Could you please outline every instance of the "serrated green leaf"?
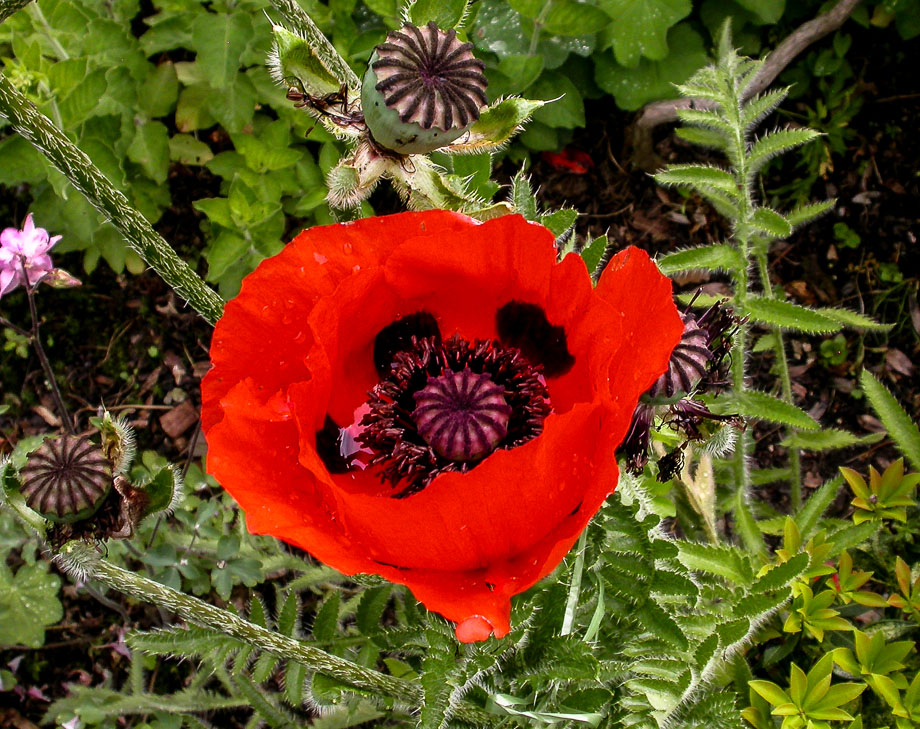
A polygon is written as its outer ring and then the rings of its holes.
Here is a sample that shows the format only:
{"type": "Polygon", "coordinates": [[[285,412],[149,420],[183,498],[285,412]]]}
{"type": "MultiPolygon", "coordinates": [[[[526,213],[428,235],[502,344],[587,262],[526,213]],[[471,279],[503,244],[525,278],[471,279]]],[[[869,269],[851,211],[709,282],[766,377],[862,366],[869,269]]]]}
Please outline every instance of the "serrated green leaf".
{"type": "Polygon", "coordinates": [[[842,328],[839,322],[814,310],[789,302],[757,296],[751,296],[746,301],[746,312],[754,322],[777,326],[783,329],[808,333],[830,333],[838,331],[842,328]]]}
{"type": "Polygon", "coordinates": [[[739,585],[749,585],[753,577],[750,564],[746,556],[739,551],[733,548],[699,544],[690,542],[678,542],[679,561],[688,569],[724,577],[739,585]]]}
{"type": "Polygon", "coordinates": [[[669,276],[679,272],[697,269],[716,271],[737,271],[742,269],[745,265],[740,253],[733,246],[726,244],[713,244],[674,252],[661,257],[657,262],[662,273],[669,276]]]}
{"type": "Polygon", "coordinates": [[[786,218],[794,228],[798,227],[814,220],[832,210],[836,201],[833,199],[815,203],[807,203],[799,205],[786,214],[786,218]]]}
{"type": "Polygon", "coordinates": [[[772,158],[812,141],[820,135],[816,131],[805,128],[797,129],[784,129],[768,133],[756,140],[751,146],[748,152],[748,163],[752,174],[757,172],[767,162],[772,158]]]}
{"type": "Polygon", "coordinates": [[[161,122],[151,121],[137,128],[135,136],[127,150],[127,157],[141,166],[148,177],[160,184],[164,183],[167,178],[170,154],[169,149],[169,138],[167,128],[161,122]]]}
{"type": "Polygon", "coordinates": [[[337,591],[331,591],[318,609],[313,622],[312,631],[315,638],[319,641],[330,641],[336,637],[338,633],[338,618],[341,605],[340,593],[337,591]]]}
{"type": "Polygon", "coordinates": [[[810,559],[808,553],[800,552],[784,563],[773,567],[756,581],[750,588],[752,592],[765,592],[779,589],[784,587],[808,567],[810,559]]]}
{"type": "Polygon", "coordinates": [[[635,611],[634,615],[638,622],[657,637],[666,641],[679,650],[687,650],[689,642],[678,624],[665,610],[652,600],[649,600],[635,611]]]}
{"type": "Polygon", "coordinates": [[[359,631],[365,635],[380,631],[380,622],[393,589],[390,584],[367,588],[362,595],[356,611],[356,621],[359,631]]]}
{"type": "Polygon", "coordinates": [[[742,125],[746,128],[750,128],[754,126],[781,104],[788,94],[790,88],[782,88],[769,91],[761,95],[754,97],[745,103],[742,113],[742,125]]]}
{"type": "Polygon", "coordinates": [[[711,187],[735,197],[739,195],[738,186],[734,176],[727,170],[709,166],[692,164],[683,164],[679,165],[669,165],[665,170],[654,175],[657,182],[663,185],[676,185],[694,187],[711,187]]]}
{"type": "Polygon", "coordinates": [[[788,221],[779,213],[767,207],[758,207],[754,211],[751,217],[751,225],[756,229],[774,238],[781,239],[788,237],[792,232],[792,227],[788,221]]]}
{"type": "Polygon", "coordinates": [[[168,115],[177,101],[179,86],[175,66],[172,62],[167,61],[152,68],[144,82],[144,92],[138,99],[140,109],[150,118],[163,117],[168,115]]]}
{"type": "Polygon", "coordinates": [[[540,216],[539,220],[540,224],[549,229],[557,237],[569,230],[574,224],[578,215],[577,211],[572,209],[565,208],[540,216]]]}
{"type": "Polygon", "coordinates": [[[846,430],[835,428],[824,428],[820,430],[798,432],[790,435],[781,442],[783,446],[816,452],[821,451],[832,450],[849,447],[856,445],[867,445],[877,442],[882,439],[883,435],[879,433],[874,433],[863,436],[858,436],[846,430]]]}
{"type": "Polygon", "coordinates": [[[816,310],[823,315],[835,320],[847,328],[859,331],[890,331],[894,325],[880,323],[869,317],[846,309],[834,308],[820,308],[816,310]]]}
{"type": "Polygon", "coordinates": [[[860,375],[860,386],[865,393],[870,403],[887,430],[889,435],[905,456],[916,468],[920,468],[920,429],[885,386],[876,379],[869,370],[864,369],[860,375]]]}
{"type": "Polygon", "coordinates": [[[718,133],[721,139],[726,142],[734,136],[733,126],[717,111],[708,109],[690,109],[677,109],[676,112],[680,121],[700,127],[706,128],[718,133]]]}
{"type": "Polygon", "coordinates": [[[581,251],[580,255],[585,263],[588,272],[594,276],[606,250],[609,244],[608,239],[606,235],[602,235],[596,238],[581,251]]]}
{"type": "Polygon", "coordinates": [[[298,595],[295,590],[290,590],[278,615],[278,632],[289,637],[294,637],[297,630],[298,619],[300,611],[300,600],[298,595]]]}
{"type": "Polygon", "coordinates": [[[811,496],[800,511],[793,517],[803,539],[808,540],[813,534],[820,518],[834,500],[842,485],[843,479],[839,476],[823,483],[811,496]]]}
{"type": "Polygon", "coordinates": [[[195,166],[205,165],[214,158],[214,154],[208,145],[192,136],[187,134],[176,134],[171,137],[168,143],[170,160],[179,162],[184,165],[195,166]]]}
{"type": "Polygon", "coordinates": [[[807,430],[818,429],[821,425],[803,410],[772,395],[763,392],[751,390],[746,390],[719,399],[720,403],[719,412],[733,412],[759,420],[777,423],[807,430]]]}
{"type": "Polygon", "coordinates": [[[515,212],[521,215],[527,220],[535,222],[539,219],[539,212],[537,207],[536,198],[530,184],[529,179],[522,168],[514,177],[512,181],[511,199],[513,206],[515,212]]]}

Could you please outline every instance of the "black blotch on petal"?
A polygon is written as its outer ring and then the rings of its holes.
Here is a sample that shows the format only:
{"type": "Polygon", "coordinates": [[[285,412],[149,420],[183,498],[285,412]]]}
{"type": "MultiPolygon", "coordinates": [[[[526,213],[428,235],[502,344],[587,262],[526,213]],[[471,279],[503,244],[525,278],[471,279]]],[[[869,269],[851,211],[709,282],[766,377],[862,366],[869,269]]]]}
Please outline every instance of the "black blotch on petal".
{"type": "Polygon", "coordinates": [[[496,314],[496,326],[500,341],[506,346],[518,348],[531,363],[542,365],[544,376],[549,377],[557,377],[566,373],[574,366],[575,358],[568,350],[564,327],[550,324],[543,309],[535,304],[517,301],[511,301],[500,308],[496,314]]]}
{"type": "Polygon", "coordinates": [[[349,469],[350,459],[342,455],[340,447],[340,428],[327,413],[323,428],[316,433],[316,448],[318,454],[330,473],[335,474],[346,473],[349,469]]]}
{"type": "Polygon", "coordinates": [[[375,337],[373,353],[374,364],[378,375],[383,380],[390,372],[392,363],[397,353],[412,349],[412,337],[419,339],[430,337],[436,338],[436,344],[440,346],[441,338],[440,331],[435,317],[427,311],[421,311],[408,315],[385,326],[375,337]]]}

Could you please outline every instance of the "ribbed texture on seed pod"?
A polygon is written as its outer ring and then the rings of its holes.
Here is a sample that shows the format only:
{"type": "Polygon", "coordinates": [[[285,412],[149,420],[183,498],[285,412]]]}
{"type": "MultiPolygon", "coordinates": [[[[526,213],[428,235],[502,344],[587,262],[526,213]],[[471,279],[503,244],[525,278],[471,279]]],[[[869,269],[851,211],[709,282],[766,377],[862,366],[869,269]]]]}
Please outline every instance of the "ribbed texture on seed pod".
{"type": "Polygon", "coordinates": [[[112,486],[112,465],[99,448],[86,437],[66,435],[46,440],[41,447],[30,455],[27,464],[21,471],[22,485],[21,492],[28,506],[50,520],[63,523],[73,523],[87,518],[98,510],[112,486]]]}
{"type": "Polygon", "coordinates": [[[455,30],[443,31],[432,21],[422,29],[408,23],[400,30],[389,33],[386,42],[378,46],[372,56],[362,87],[362,107],[367,125],[376,142],[385,148],[404,154],[424,153],[444,146],[460,136],[479,116],[479,110],[487,103],[484,64],[473,56],[471,44],[458,41],[455,30]]]}
{"type": "Polygon", "coordinates": [[[712,355],[709,346],[710,342],[707,332],[697,324],[696,320],[692,315],[682,314],[685,328],[680,342],[673,351],[670,358],[668,370],[656,382],[649,391],[649,395],[656,397],[664,396],[671,397],[678,393],[690,393],[707,371],[712,355]]]}

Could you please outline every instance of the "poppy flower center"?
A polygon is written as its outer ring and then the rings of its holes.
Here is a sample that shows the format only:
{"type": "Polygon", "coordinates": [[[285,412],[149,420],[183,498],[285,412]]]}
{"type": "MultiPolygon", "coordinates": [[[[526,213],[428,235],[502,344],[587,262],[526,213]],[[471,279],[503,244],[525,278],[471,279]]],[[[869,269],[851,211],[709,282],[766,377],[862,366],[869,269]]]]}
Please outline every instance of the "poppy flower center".
{"type": "MultiPolygon", "coordinates": [[[[404,331],[390,324],[378,337],[375,355],[381,355],[376,363],[381,379],[368,398],[365,414],[356,428],[340,429],[335,446],[330,440],[332,430],[325,428],[317,438],[317,448],[329,468],[341,472],[354,468],[371,468],[395,489],[392,497],[403,498],[423,490],[439,473],[455,471],[464,472],[475,467],[495,450],[515,448],[539,436],[551,408],[541,366],[532,364],[517,348],[504,346],[498,341],[480,340],[468,341],[457,335],[442,341],[440,335],[416,336],[404,331]],[[358,447],[346,448],[344,434],[353,434],[358,447]],[[383,360],[389,351],[390,363],[383,367],[383,360]]],[[[410,329],[430,329],[425,313],[407,317],[410,329]]]]}
{"type": "Polygon", "coordinates": [[[466,462],[477,460],[489,454],[507,434],[511,409],[504,397],[504,388],[492,382],[489,373],[475,374],[467,367],[460,372],[450,372],[438,377],[431,377],[424,388],[413,395],[417,405],[412,415],[419,433],[438,455],[451,461],[466,462]]]}

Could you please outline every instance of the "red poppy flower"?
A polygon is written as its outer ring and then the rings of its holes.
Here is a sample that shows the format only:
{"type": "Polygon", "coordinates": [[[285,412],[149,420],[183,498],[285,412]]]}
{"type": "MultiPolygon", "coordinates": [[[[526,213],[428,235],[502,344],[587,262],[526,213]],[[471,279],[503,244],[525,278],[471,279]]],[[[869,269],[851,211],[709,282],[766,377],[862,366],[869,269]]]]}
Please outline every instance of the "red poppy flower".
{"type": "Polygon", "coordinates": [[[409,587],[422,604],[458,623],[457,636],[466,642],[509,632],[510,599],[553,571],[617,482],[616,448],[626,433],[637,399],[663,372],[684,328],[671,298],[671,285],[642,250],[628,249],[615,256],[594,289],[583,261],[574,254],[557,263],[552,233],[515,215],[480,223],[455,213],[428,210],[309,229],[244,280],[240,295],[227,305],[210,345],[213,368],[203,382],[202,422],[209,446],[208,467],[246,512],[250,529],[293,543],[346,574],[373,573],[409,587]]]}

